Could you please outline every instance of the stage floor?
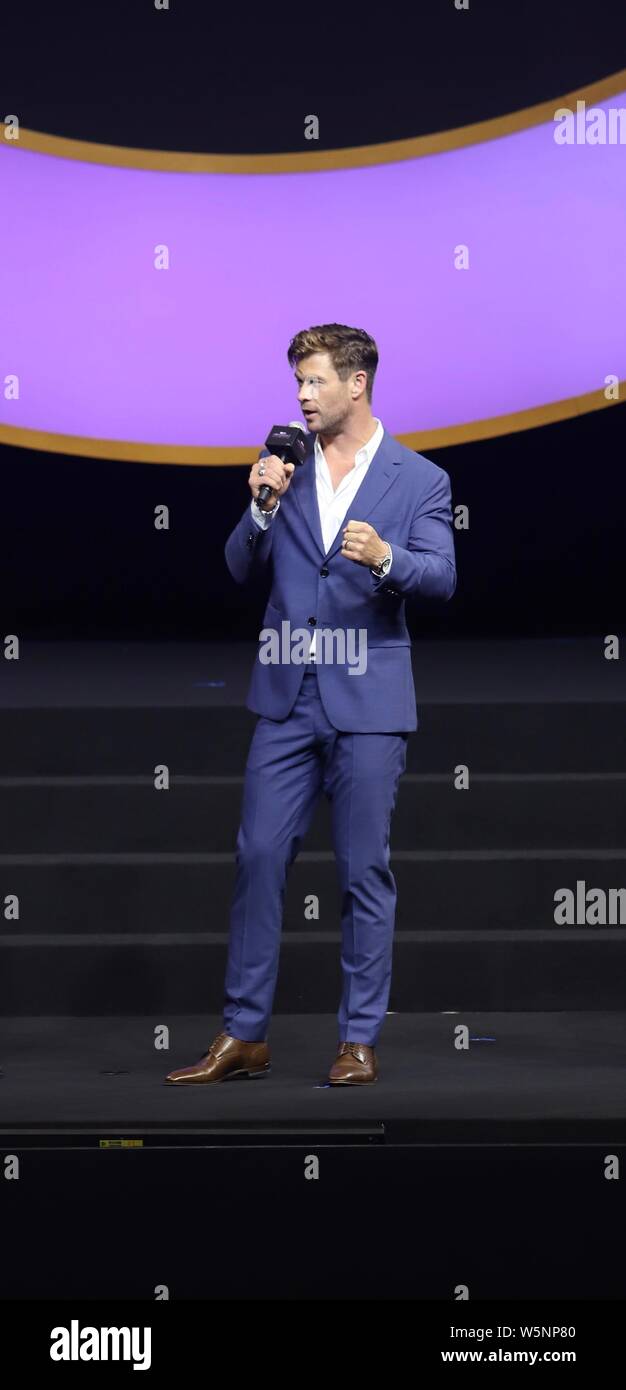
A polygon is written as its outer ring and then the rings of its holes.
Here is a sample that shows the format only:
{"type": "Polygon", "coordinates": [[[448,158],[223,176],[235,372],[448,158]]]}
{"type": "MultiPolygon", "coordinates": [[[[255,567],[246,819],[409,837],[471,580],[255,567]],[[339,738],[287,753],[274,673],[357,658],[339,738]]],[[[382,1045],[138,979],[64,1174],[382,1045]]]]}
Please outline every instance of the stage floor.
{"type": "Polygon", "coordinates": [[[16,1017],[3,1020],[0,1062],[0,1135],[22,1135],[43,1146],[54,1136],[123,1134],[186,1135],[190,1143],[202,1142],[202,1132],[226,1138],[226,1130],[265,1131],[282,1139],[290,1133],[320,1134],[325,1127],[343,1143],[369,1129],[379,1141],[456,1143],[625,1141],[626,1135],[626,1013],[579,1012],[388,1015],[377,1049],[380,1079],[369,1086],[332,1087],[325,1078],[335,1054],[336,1022],[333,1015],[274,1015],[270,1035],[272,1072],[258,1081],[235,1079],[218,1084],[175,1087],[164,1082],[167,1072],[198,1060],[222,1024],[218,1017],[184,1016],[170,1020],[170,1051],[154,1051],[153,1036],[160,1019],[144,1017],[16,1017]],[[468,1052],[454,1048],[454,1027],[466,1023],[470,1039],[468,1052]]]}

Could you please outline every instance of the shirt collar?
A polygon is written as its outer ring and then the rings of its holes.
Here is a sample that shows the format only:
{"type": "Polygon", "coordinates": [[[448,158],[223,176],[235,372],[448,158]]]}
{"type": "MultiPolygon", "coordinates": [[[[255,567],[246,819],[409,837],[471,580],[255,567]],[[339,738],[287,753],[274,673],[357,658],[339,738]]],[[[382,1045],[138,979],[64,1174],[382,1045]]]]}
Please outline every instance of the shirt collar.
{"type": "MultiPolygon", "coordinates": [[[[366,463],[371,463],[373,457],[382,441],[384,431],[380,419],[374,416],[376,427],[372,436],[361,449],[358,450],[355,456],[354,468],[357,468],[366,463]]],[[[324,457],[322,447],[319,440],[319,435],[316,435],[314,448],[316,462],[320,463],[324,457]]]]}

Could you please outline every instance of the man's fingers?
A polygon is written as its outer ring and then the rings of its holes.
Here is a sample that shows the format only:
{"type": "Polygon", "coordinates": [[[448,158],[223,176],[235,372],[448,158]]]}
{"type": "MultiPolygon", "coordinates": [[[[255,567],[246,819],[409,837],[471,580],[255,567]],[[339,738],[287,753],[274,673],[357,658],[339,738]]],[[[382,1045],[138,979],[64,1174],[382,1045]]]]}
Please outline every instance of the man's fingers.
{"type": "Polygon", "coordinates": [[[274,490],[278,489],[282,486],[283,478],[277,471],[268,469],[264,474],[257,474],[257,480],[260,486],[268,484],[274,490]]]}

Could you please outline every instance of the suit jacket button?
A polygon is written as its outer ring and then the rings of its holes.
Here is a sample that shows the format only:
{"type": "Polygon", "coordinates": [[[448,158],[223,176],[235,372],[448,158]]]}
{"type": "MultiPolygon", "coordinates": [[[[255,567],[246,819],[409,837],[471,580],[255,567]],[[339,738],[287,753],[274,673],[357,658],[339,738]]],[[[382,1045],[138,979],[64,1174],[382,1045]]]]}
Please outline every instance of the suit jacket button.
{"type": "Polygon", "coordinates": [[[328,576],[329,572],[329,570],[327,566],[323,566],[320,571],[320,575],[324,577],[328,576]]]}

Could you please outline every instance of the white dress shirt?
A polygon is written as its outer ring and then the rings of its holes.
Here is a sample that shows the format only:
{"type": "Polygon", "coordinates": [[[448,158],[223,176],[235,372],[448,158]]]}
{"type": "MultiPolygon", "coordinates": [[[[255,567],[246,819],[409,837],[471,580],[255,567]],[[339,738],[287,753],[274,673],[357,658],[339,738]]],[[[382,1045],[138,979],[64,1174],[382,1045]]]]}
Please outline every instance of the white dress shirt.
{"type": "MultiPolygon", "coordinates": [[[[383,438],[383,427],[380,419],[375,418],[376,427],[374,433],[364,446],[356,452],[353,468],[341,479],[335,492],[330,473],[318,435],[316,435],[314,449],[317,500],[319,510],[322,534],[326,552],[330,549],[357,491],[360,487],[369,466],[383,438]]],[[[265,530],[274,520],[280,505],[280,499],[276,499],[276,509],[271,517],[264,513],[253,498],[251,505],[251,513],[256,525],[265,530]]],[[[310,660],[314,659],[316,634],[314,630],[309,655],[310,660]]]]}

